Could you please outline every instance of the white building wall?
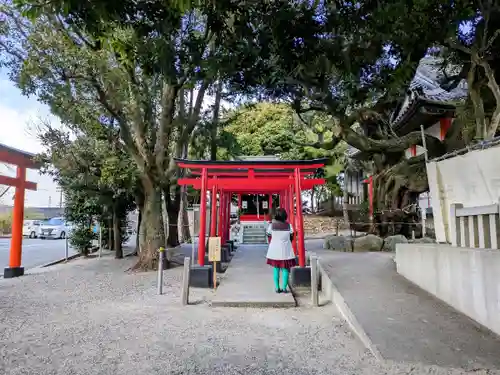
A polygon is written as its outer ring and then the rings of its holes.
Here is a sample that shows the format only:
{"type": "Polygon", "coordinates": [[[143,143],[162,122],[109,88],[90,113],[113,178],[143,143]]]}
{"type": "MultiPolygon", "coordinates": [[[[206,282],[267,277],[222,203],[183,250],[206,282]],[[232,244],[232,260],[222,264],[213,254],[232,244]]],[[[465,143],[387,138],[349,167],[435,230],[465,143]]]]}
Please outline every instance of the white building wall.
{"type": "Polygon", "coordinates": [[[500,145],[482,150],[475,150],[462,155],[436,162],[430,161],[426,167],[432,201],[436,238],[438,242],[451,242],[451,237],[449,221],[451,203],[461,204],[465,207],[485,206],[499,203],[500,194],[500,169],[498,165],[500,158],[500,145]]]}
{"type": "Polygon", "coordinates": [[[447,245],[431,244],[397,244],[395,261],[397,265],[397,272],[412,282],[494,332],[500,335],[500,252],[496,250],[465,248],[458,248],[447,245]]]}

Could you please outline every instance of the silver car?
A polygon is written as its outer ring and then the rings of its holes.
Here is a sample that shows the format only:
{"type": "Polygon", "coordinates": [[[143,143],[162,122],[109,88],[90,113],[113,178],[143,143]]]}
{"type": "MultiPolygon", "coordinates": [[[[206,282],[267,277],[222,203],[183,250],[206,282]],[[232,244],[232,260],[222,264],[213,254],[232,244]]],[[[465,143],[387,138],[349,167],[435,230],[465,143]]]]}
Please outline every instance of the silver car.
{"type": "Polygon", "coordinates": [[[64,239],[69,233],[71,228],[69,224],[65,221],[63,217],[56,217],[48,220],[42,223],[40,232],[40,238],[44,239],[47,238],[64,239]]]}

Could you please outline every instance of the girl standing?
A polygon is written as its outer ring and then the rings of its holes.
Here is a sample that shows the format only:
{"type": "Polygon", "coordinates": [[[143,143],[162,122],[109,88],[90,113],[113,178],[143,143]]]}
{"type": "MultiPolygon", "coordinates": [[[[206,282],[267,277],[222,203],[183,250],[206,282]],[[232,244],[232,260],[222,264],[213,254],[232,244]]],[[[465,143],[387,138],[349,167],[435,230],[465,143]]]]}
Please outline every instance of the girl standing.
{"type": "Polygon", "coordinates": [[[281,208],[276,210],[274,221],[268,227],[267,234],[270,239],[267,255],[267,264],[271,265],[274,269],[273,274],[275,289],[276,293],[288,293],[287,287],[288,287],[290,268],[296,266],[296,260],[291,241],[294,235],[292,226],[287,221],[287,214],[285,210],[281,208]],[[280,289],[280,270],[283,274],[283,287],[280,289]]]}

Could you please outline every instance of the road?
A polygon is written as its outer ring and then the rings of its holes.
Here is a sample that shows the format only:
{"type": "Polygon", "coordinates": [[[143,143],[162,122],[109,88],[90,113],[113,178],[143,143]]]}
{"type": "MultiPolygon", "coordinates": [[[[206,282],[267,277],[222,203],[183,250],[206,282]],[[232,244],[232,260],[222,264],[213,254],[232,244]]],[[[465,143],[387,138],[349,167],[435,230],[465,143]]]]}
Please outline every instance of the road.
{"type": "MultiPolygon", "coordinates": [[[[65,257],[65,240],[57,239],[34,239],[24,238],[23,241],[22,266],[26,269],[33,268],[39,266],[61,259],[65,257]]],[[[8,266],[9,261],[10,239],[0,238],[0,275],[3,275],[3,268],[8,266]]],[[[127,242],[123,245],[128,246],[134,246],[136,239],[135,235],[131,235],[127,242]]],[[[77,253],[68,243],[68,257],[77,253]]]]}
{"type": "MultiPolygon", "coordinates": [[[[24,238],[23,241],[22,266],[26,269],[35,267],[52,262],[65,257],[65,240],[53,239],[42,240],[40,239],[30,239],[24,238]]],[[[0,238],[0,266],[1,270],[8,265],[9,261],[10,239],[0,238]]],[[[68,252],[70,256],[77,253],[69,247],[68,252]]]]}

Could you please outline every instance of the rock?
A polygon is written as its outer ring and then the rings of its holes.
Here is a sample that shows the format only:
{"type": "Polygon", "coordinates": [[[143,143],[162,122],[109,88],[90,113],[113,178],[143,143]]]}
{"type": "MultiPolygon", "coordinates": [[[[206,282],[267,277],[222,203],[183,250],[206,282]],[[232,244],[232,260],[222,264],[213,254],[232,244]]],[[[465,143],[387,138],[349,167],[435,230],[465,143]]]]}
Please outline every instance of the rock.
{"type": "Polygon", "coordinates": [[[408,243],[408,239],[404,236],[399,234],[400,235],[395,235],[386,237],[383,244],[382,251],[391,252],[395,252],[396,250],[396,244],[401,243],[408,243]]]}
{"type": "Polygon", "coordinates": [[[384,242],[382,238],[372,234],[368,234],[368,235],[354,239],[353,252],[371,252],[380,251],[384,242]]]}
{"type": "Polygon", "coordinates": [[[336,236],[332,235],[325,238],[323,248],[325,249],[329,249],[339,251],[343,251],[352,252],[353,240],[350,236],[336,236]]]}
{"type": "Polygon", "coordinates": [[[408,242],[413,243],[435,243],[437,242],[433,239],[428,237],[424,237],[422,238],[418,238],[414,240],[408,242]]]}

